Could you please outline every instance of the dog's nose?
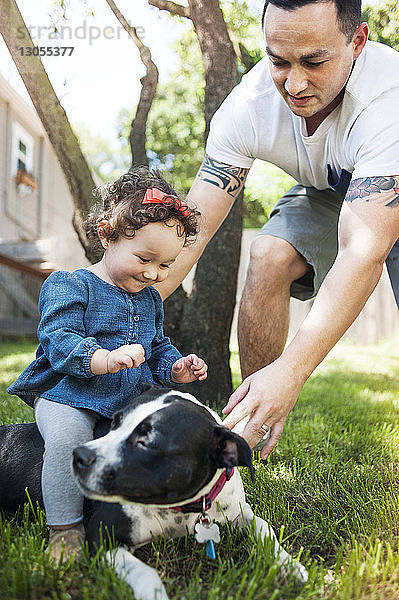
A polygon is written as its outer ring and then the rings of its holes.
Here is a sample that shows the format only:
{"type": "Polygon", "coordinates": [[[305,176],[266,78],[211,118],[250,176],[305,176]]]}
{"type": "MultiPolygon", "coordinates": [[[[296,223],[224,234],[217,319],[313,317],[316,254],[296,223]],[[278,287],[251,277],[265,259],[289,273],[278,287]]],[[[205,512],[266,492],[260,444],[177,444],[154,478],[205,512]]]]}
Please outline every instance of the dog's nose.
{"type": "Polygon", "coordinates": [[[81,471],[86,469],[95,462],[96,458],[96,453],[90,449],[85,446],[81,446],[73,450],[73,465],[76,470],[81,471]]]}

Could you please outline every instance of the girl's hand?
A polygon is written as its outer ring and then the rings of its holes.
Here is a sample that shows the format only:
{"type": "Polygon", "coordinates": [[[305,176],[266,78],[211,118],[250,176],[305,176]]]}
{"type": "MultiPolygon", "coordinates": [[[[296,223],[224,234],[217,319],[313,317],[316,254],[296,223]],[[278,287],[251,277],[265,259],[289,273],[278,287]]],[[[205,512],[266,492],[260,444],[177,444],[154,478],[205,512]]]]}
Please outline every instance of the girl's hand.
{"type": "Polygon", "coordinates": [[[112,351],[101,349],[96,350],[93,355],[91,361],[91,371],[96,375],[110,373],[116,373],[122,369],[129,368],[136,368],[145,361],[145,354],[143,346],[140,344],[132,344],[128,345],[124,345],[112,351]]]}
{"type": "Polygon", "coordinates": [[[145,361],[145,354],[143,346],[140,344],[131,344],[122,346],[110,352],[107,358],[107,373],[115,373],[122,369],[129,368],[136,368],[145,361]]]}
{"type": "Polygon", "coordinates": [[[208,368],[205,362],[195,354],[191,354],[177,360],[173,365],[171,371],[171,380],[177,383],[189,383],[198,380],[205,380],[207,377],[207,370],[208,368]]]}

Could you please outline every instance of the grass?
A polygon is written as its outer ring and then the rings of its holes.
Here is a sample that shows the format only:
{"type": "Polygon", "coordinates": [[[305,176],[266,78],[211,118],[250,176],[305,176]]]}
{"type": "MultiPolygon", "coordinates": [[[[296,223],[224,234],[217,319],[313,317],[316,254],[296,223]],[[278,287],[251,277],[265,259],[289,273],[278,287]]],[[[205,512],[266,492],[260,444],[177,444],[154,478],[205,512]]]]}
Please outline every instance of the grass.
{"type": "MultiPolygon", "coordinates": [[[[298,589],[292,579],[280,581],[269,543],[257,541],[251,528],[242,532],[230,531],[228,526],[222,529],[222,541],[217,547],[217,559],[213,561],[205,557],[204,550],[189,537],[179,540],[157,540],[139,551],[138,555],[158,570],[172,599],[207,600],[295,600],[397,600],[399,593],[399,359],[396,344],[383,344],[373,347],[338,346],[306,384],[295,408],[287,421],[284,435],[267,463],[255,459],[256,481],[251,483],[246,472],[242,472],[248,499],[257,514],[271,523],[287,549],[305,563],[310,573],[309,581],[303,589],[298,589]]],[[[92,559],[86,552],[78,563],[61,568],[49,564],[43,552],[47,539],[44,513],[26,505],[21,518],[5,519],[0,520],[0,599],[132,599],[130,590],[105,563],[103,549],[92,559]]],[[[34,351],[34,343],[23,341],[0,343],[0,423],[32,420],[32,410],[4,392],[5,388],[31,359],[34,351]]],[[[237,366],[237,355],[232,356],[232,364],[237,366]]]]}

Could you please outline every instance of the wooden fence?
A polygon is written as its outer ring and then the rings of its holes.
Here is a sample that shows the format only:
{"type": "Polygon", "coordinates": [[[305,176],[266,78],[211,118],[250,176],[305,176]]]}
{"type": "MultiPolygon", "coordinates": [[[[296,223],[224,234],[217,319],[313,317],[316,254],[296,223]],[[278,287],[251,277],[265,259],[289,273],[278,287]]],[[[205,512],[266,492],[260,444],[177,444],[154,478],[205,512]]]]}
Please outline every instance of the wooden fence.
{"type": "MultiPolygon", "coordinates": [[[[384,273],[378,285],[359,316],[342,339],[360,344],[370,344],[385,340],[399,340],[399,312],[394,297],[387,272],[384,267],[384,273]]],[[[250,245],[259,230],[243,230],[242,245],[237,291],[237,302],[231,335],[232,347],[237,347],[237,319],[238,307],[245,281],[246,272],[249,262],[250,245]]],[[[292,298],[290,307],[291,317],[289,339],[293,336],[312,307],[313,300],[302,302],[292,298]]]]}

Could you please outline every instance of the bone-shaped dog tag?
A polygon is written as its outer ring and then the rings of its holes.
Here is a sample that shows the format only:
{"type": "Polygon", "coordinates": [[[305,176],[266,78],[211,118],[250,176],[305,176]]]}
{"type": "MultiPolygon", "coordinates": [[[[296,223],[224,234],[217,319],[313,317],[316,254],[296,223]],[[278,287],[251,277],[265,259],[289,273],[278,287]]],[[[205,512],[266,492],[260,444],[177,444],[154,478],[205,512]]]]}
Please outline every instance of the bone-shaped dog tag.
{"type": "Polygon", "coordinates": [[[220,541],[220,533],[218,525],[216,523],[212,523],[208,516],[204,516],[206,517],[201,517],[195,526],[195,538],[198,543],[206,543],[210,541],[217,543],[220,541]]]}

